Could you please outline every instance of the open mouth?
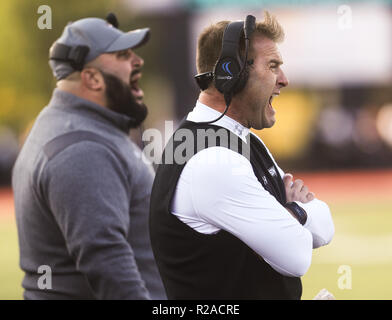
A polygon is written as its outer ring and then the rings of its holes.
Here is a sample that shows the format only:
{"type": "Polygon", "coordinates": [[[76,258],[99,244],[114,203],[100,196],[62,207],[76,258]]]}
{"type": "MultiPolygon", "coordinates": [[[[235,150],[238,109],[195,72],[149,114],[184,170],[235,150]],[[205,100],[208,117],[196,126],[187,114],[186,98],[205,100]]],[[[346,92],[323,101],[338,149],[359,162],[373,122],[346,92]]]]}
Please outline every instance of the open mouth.
{"type": "Polygon", "coordinates": [[[274,94],[273,93],[269,99],[268,108],[268,109],[270,113],[274,115],[276,112],[272,105],[272,102],[275,96],[279,95],[275,93],[274,94]]]}
{"type": "Polygon", "coordinates": [[[144,94],[142,89],[140,89],[139,84],[138,82],[142,75],[140,71],[139,71],[132,75],[131,76],[130,83],[131,91],[136,100],[141,101],[143,98],[144,94]]]}

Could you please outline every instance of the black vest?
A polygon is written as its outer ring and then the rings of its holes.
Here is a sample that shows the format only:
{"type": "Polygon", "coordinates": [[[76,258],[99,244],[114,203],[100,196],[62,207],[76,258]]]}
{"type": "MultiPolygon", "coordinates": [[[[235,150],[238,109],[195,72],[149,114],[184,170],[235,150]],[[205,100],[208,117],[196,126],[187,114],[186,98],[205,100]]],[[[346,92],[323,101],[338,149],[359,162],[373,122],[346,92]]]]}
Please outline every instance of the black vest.
{"type": "MultiPolygon", "coordinates": [[[[302,292],[302,286],[300,278],[284,276],[277,272],[258,255],[243,242],[228,232],[221,230],[215,234],[203,234],[196,231],[181,221],[170,212],[171,203],[179,177],[187,161],[199,151],[205,148],[215,146],[223,146],[241,153],[243,148],[242,140],[226,129],[213,125],[201,124],[185,121],[176,131],[164,150],[161,163],[158,167],[151,195],[150,214],[150,233],[153,250],[160,273],[169,299],[300,299],[302,292]],[[208,136],[214,135],[218,130],[226,132],[230,139],[219,139],[198,138],[197,129],[208,129],[208,136]],[[188,135],[183,135],[182,139],[174,138],[180,129],[189,129],[194,136],[191,140],[188,135]],[[178,163],[172,160],[176,150],[183,152],[185,161],[178,163]]],[[[248,138],[248,144],[250,138],[250,161],[256,176],[265,189],[271,193],[283,206],[286,202],[285,190],[283,182],[277,169],[264,146],[257,138],[250,134],[248,138]]]]}

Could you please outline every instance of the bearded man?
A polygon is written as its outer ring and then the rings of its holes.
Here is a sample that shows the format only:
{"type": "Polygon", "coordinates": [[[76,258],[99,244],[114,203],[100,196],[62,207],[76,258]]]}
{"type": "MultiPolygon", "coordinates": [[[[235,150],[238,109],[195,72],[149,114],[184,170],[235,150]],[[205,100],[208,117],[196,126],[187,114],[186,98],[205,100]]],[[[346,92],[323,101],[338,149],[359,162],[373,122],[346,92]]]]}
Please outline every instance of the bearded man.
{"type": "Polygon", "coordinates": [[[148,42],[150,29],[141,29],[125,33],[119,30],[117,20],[114,15],[109,15],[107,21],[97,18],[86,18],[67,24],[63,33],[50,49],[49,63],[57,82],[57,86],[48,105],[40,113],[19,155],[13,171],[13,185],[20,251],[20,265],[25,274],[23,283],[25,299],[166,299],[165,292],[152,254],[148,229],[148,208],[154,171],[141,159],[141,151],[129,138],[129,129],[138,127],[146,117],[147,109],[143,102],[143,92],[138,85],[144,61],[132,50],[148,42]]]}

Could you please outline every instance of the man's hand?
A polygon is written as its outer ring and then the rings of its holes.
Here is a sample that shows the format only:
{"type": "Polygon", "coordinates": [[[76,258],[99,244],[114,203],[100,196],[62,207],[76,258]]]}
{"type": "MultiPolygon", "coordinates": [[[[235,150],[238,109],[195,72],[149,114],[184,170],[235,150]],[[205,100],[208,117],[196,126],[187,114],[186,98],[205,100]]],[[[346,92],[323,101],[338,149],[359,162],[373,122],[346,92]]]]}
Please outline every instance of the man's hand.
{"type": "Polygon", "coordinates": [[[285,186],[287,202],[291,202],[298,201],[304,203],[306,203],[311,201],[315,198],[315,194],[314,193],[309,191],[307,186],[305,186],[303,181],[299,179],[298,179],[293,182],[293,176],[289,173],[288,173],[284,175],[283,180],[285,186]]]}
{"type": "Polygon", "coordinates": [[[312,299],[315,300],[336,300],[336,299],[333,295],[333,294],[329,292],[329,291],[324,288],[312,299]]]}

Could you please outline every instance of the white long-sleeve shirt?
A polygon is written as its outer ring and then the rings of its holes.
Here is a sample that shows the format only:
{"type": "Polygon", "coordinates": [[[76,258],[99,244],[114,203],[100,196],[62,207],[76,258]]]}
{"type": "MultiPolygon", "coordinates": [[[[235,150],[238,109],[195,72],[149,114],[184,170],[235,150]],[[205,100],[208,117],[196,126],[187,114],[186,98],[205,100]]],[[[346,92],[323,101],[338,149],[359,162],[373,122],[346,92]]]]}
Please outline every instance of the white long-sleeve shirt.
{"type": "MultiPolygon", "coordinates": [[[[258,180],[248,159],[236,152],[224,147],[210,147],[199,152],[188,161],[183,170],[178,182],[172,203],[171,212],[182,221],[197,231],[206,234],[213,234],[222,229],[232,234],[244,242],[264,259],[270,266],[283,275],[299,277],[305,274],[311,264],[312,249],[328,244],[332,239],[334,232],[334,227],[329,208],[324,202],[315,199],[305,204],[298,202],[300,206],[306,210],[308,217],[304,227],[266,190],[258,180]]],[[[186,120],[197,122],[213,120],[221,114],[217,111],[197,101],[196,106],[188,116],[186,120]]],[[[250,130],[229,117],[225,116],[214,124],[228,129],[245,141],[250,130]]],[[[285,173],[276,165],[282,178],[285,173]]]]}

